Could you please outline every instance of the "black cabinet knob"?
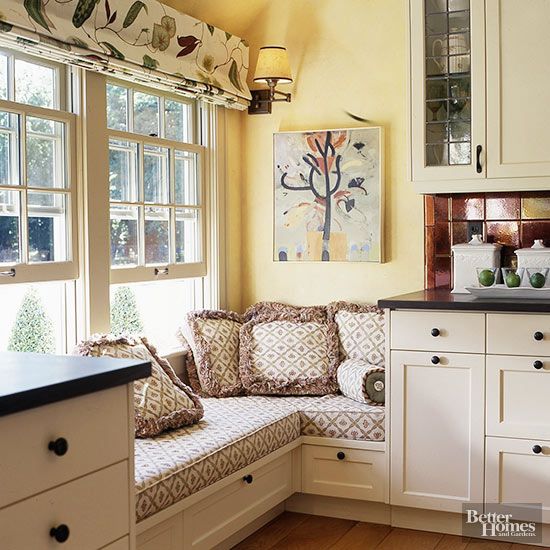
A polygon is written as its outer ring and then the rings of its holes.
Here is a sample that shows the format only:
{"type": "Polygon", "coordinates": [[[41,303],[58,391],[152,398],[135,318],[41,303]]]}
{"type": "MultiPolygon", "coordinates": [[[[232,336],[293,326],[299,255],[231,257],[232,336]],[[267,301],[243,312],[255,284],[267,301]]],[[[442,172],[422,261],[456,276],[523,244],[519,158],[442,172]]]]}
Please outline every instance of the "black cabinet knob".
{"type": "Polygon", "coordinates": [[[539,370],[543,368],[543,362],[539,360],[535,360],[537,361],[534,361],[533,366],[535,369],[539,370]]]}
{"type": "Polygon", "coordinates": [[[247,475],[243,477],[243,481],[247,483],[247,484],[251,484],[253,481],[253,476],[250,474],[247,475]]]}
{"type": "Polygon", "coordinates": [[[533,453],[537,454],[541,454],[543,449],[541,448],[543,447],[537,444],[532,447],[532,449],[533,453]]]}
{"type": "Polygon", "coordinates": [[[344,452],[340,451],[337,454],[338,461],[339,460],[344,460],[346,456],[344,452]]]}
{"type": "Polygon", "coordinates": [[[62,456],[66,454],[68,450],[68,441],[64,438],[58,438],[54,441],[50,441],[48,445],[48,449],[58,456],[62,456]]]}
{"type": "Polygon", "coordinates": [[[431,334],[433,337],[437,337],[441,334],[439,329],[438,328],[434,328],[431,330],[431,334]]]}
{"type": "Polygon", "coordinates": [[[64,524],[61,524],[58,526],[50,529],[50,536],[55,539],[59,543],[63,543],[67,541],[69,537],[70,533],[68,526],[64,524]]]}
{"type": "Polygon", "coordinates": [[[544,335],[542,332],[538,331],[536,332],[535,332],[533,336],[536,341],[541,341],[544,339],[544,335]]]}
{"type": "Polygon", "coordinates": [[[432,364],[436,365],[440,363],[440,358],[437,356],[432,356],[431,360],[432,364]]]}

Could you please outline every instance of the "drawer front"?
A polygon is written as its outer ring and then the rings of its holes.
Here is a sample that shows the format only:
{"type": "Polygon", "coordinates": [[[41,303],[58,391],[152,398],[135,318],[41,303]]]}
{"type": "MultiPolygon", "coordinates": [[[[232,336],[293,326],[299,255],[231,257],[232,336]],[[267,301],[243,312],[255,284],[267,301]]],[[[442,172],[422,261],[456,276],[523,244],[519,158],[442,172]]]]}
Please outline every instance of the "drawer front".
{"type": "Polygon", "coordinates": [[[487,420],[487,434],[494,436],[505,436],[519,438],[539,438],[550,440],[550,374],[550,359],[542,357],[538,359],[526,356],[522,357],[488,355],[486,363],[487,420]]]}
{"type": "Polygon", "coordinates": [[[302,492],[306,493],[337,497],[357,499],[380,502],[384,501],[386,477],[386,466],[385,453],[378,451],[311,445],[302,445],[302,492]]]}
{"type": "Polygon", "coordinates": [[[251,468],[242,475],[252,475],[252,482],[248,483],[242,479],[239,479],[184,511],[184,548],[200,550],[209,550],[293,494],[292,481],[291,452],[287,454],[258,469],[251,468]]]}
{"type": "Polygon", "coordinates": [[[396,311],[391,313],[391,348],[399,350],[438,351],[472,353],[485,353],[485,314],[479,313],[429,312],[407,311],[396,311]]]}
{"type": "Polygon", "coordinates": [[[50,529],[65,524],[69,529],[69,537],[63,544],[62,549],[85,550],[96,550],[128,534],[129,530],[129,486],[128,465],[125,461],[0,510],[0,549],[5,550],[39,550],[56,548],[61,545],[50,536],[50,529]]]}
{"type": "Polygon", "coordinates": [[[130,541],[128,536],[125,537],[114,542],[101,549],[102,550],[129,550],[130,548],[130,541]]]}
{"type": "Polygon", "coordinates": [[[0,456],[0,508],[114,463],[118,462],[128,457],[128,410],[126,385],[33,409],[0,418],[0,432],[2,436],[2,450],[0,456]],[[48,444],[62,437],[68,442],[67,453],[61,456],[48,449],[48,444]]]}
{"type": "Polygon", "coordinates": [[[492,354],[513,355],[526,355],[546,357],[550,357],[550,315],[527,315],[505,314],[487,314],[487,341],[488,353],[492,354]]]}
{"type": "Polygon", "coordinates": [[[137,542],[136,546],[137,550],[181,550],[184,548],[183,537],[183,512],[171,517],[167,520],[148,529],[137,536],[137,542]]]}
{"type": "MultiPolygon", "coordinates": [[[[486,502],[506,504],[512,504],[516,507],[528,509],[528,503],[542,503],[543,523],[550,523],[550,441],[536,440],[525,440],[488,437],[486,443],[486,502]],[[538,454],[534,453],[532,448],[538,444],[543,450],[538,454]]],[[[514,516],[515,519],[530,519],[526,516],[522,518],[514,516]]]]}

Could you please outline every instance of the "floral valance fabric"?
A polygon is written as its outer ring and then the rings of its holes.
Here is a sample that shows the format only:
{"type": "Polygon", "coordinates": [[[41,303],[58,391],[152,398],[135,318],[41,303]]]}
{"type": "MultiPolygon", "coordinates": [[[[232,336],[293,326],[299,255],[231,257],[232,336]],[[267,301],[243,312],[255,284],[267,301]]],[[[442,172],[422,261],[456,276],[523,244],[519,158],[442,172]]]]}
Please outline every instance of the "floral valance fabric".
{"type": "Polygon", "coordinates": [[[245,41],[213,26],[181,13],[154,0],[3,0],[0,6],[0,45],[25,50],[47,58],[78,65],[90,70],[106,72],[118,77],[185,95],[204,98],[215,103],[242,109],[248,105],[250,94],[246,84],[248,65],[248,47],[245,41]]]}

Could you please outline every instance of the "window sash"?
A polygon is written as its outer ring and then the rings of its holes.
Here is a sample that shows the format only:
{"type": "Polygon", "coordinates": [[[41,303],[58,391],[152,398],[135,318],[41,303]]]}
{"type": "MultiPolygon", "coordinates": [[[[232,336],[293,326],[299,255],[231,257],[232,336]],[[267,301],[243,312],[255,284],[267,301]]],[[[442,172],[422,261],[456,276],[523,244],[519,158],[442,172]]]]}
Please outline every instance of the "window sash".
{"type": "MultiPolygon", "coordinates": [[[[21,185],[11,185],[1,186],[0,190],[22,192],[23,201],[20,210],[20,228],[19,232],[21,256],[20,263],[5,263],[0,270],[0,284],[6,284],[77,279],[79,274],[78,264],[77,213],[77,199],[76,170],[77,163],[76,144],[76,115],[69,112],[24,104],[6,100],[0,100],[0,111],[8,112],[20,117],[19,139],[17,145],[20,152],[19,165],[19,177],[21,185]],[[27,185],[26,147],[27,129],[26,121],[28,117],[42,118],[63,123],[65,128],[65,162],[64,171],[66,180],[64,188],[35,187],[27,185]],[[29,192],[40,192],[54,195],[58,194],[66,197],[66,261],[28,262],[28,221],[31,213],[41,210],[40,208],[28,208],[26,198],[29,192]]],[[[36,135],[33,131],[30,135],[36,135]]]]}

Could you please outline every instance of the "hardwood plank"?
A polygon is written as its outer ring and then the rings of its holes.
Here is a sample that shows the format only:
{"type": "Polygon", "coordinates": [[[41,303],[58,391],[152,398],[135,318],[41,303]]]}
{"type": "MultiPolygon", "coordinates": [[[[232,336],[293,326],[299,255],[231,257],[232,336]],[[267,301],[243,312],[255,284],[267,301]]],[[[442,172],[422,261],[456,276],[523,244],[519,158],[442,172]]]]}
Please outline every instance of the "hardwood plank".
{"type": "Polygon", "coordinates": [[[355,526],[357,522],[348,520],[318,516],[310,516],[295,529],[294,529],[285,537],[272,547],[273,549],[298,550],[321,550],[328,549],[339,540],[348,531],[355,526]]]}
{"type": "Polygon", "coordinates": [[[294,529],[300,526],[309,516],[305,514],[301,514],[285,511],[279,516],[248,537],[243,541],[234,547],[234,550],[266,550],[270,549],[276,544],[290,533],[294,529]]]}
{"type": "Polygon", "coordinates": [[[511,550],[512,546],[512,543],[477,539],[471,539],[470,543],[466,546],[466,550],[511,550]]]}
{"type": "Polygon", "coordinates": [[[369,523],[358,523],[348,531],[335,545],[331,546],[331,550],[374,550],[392,530],[391,526],[369,523]]]}
{"type": "Polygon", "coordinates": [[[471,540],[470,538],[453,535],[445,534],[436,547],[436,550],[465,550],[468,544],[471,540]]]}
{"type": "Polygon", "coordinates": [[[443,534],[398,528],[394,528],[391,532],[381,543],[376,550],[434,550],[443,537],[443,534]]]}

